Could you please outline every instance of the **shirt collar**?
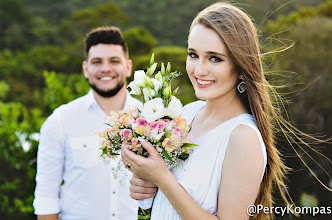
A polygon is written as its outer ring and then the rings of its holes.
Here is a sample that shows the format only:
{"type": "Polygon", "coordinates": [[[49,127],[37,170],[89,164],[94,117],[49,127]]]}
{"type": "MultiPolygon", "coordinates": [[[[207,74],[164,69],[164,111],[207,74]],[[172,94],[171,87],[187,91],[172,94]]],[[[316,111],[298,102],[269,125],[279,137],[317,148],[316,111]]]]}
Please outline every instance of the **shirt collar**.
{"type": "MultiPolygon", "coordinates": [[[[89,109],[89,108],[94,106],[98,106],[101,107],[98,104],[92,91],[92,89],[90,89],[90,90],[86,96],[85,99],[86,97],[86,108],[89,109]]],[[[131,97],[128,90],[126,90],[126,96],[123,108],[121,109],[124,110],[125,110],[125,106],[128,104],[130,104],[130,99],[131,97]]]]}
{"type": "Polygon", "coordinates": [[[93,106],[95,105],[99,105],[98,104],[96,100],[92,91],[92,89],[90,89],[90,90],[86,96],[85,97],[86,108],[88,109],[93,106]]]}

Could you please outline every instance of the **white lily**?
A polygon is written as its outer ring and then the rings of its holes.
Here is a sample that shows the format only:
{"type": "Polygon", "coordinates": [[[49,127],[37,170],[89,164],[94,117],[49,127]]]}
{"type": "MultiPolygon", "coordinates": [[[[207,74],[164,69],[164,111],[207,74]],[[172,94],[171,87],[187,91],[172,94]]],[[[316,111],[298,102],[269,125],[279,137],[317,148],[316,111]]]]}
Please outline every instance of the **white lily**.
{"type": "Polygon", "coordinates": [[[130,94],[137,95],[141,95],[142,93],[140,88],[139,88],[135,82],[136,81],[131,81],[133,82],[130,82],[128,86],[127,85],[127,89],[129,86],[131,89],[130,94]]]}
{"type": "MultiPolygon", "coordinates": [[[[143,109],[141,113],[144,118],[150,123],[163,117],[166,115],[166,110],[164,106],[162,98],[156,98],[146,102],[143,107],[143,109]]],[[[143,92],[144,94],[144,91],[143,92]]]]}
{"type": "Polygon", "coordinates": [[[151,79],[154,85],[154,89],[157,94],[162,85],[162,83],[156,79],[153,78],[151,79]]]}
{"type": "Polygon", "coordinates": [[[145,77],[146,75],[144,71],[142,70],[137,70],[139,71],[135,71],[134,75],[134,79],[135,83],[138,87],[142,88],[146,86],[145,77]]]}
{"type": "Polygon", "coordinates": [[[174,96],[173,97],[172,95],[171,100],[167,108],[167,116],[168,116],[174,119],[175,118],[181,115],[183,110],[182,107],[183,106],[180,100],[178,99],[174,96]]]}
{"type": "Polygon", "coordinates": [[[143,88],[142,92],[143,92],[145,102],[146,101],[150,101],[148,100],[152,99],[152,97],[148,89],[149,88],[144,87],[146,88],[143,88]]]}

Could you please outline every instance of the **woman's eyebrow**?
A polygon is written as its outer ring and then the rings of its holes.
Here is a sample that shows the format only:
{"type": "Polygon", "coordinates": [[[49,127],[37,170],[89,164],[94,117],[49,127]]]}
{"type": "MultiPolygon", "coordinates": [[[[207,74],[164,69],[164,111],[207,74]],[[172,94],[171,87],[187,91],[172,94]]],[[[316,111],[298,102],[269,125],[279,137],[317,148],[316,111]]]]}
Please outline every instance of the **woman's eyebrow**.
{"type": "Polygon", "coordinates": [[[225,54],[216,52],[214,51],[208,51],[207,54],[215,55],[224,56],[222,57],[227,57],[225,54]]]}

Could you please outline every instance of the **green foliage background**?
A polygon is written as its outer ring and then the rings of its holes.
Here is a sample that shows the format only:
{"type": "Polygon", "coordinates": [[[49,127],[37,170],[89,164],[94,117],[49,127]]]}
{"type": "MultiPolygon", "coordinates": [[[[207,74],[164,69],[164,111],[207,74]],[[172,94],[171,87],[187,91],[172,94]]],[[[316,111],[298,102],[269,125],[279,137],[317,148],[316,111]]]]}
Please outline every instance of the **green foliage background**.
{"type": "MultiPolygon", "coordinates": [[[[138,1],[130,0],[70,0],[66,1],[46,0],[0,0],[0,219],[35,219],[32,206],[36,169],[36,157],[39,129],[46,118],[57,107],[87,93],[89,86],[82,74],[81,65],[84,58],[83,47],[84,34],[95,27],[103,25],[115,25],[121,28],[128,43],[135,70],[144,69],[148,66],[151,53],[155,53],[156,62],[172,62],[172,70],[178,70],[184,74],[174,82],[174,88],[181,84],[178,95],[184,104],[197,100],[185,70],[187,36],[191,21],[200,10],[216,1],[210,0],[165,0],[161,1],[145,0],[138,1]]],[[[332,31],[332,0],[240,0],[231,2],[244,9],[252,16],[259,30],[262,46],[262,51],[266,53],[294,43],[292,47],[284,51],[267,55],[264,60],[269,81],[276,86],[283,86],[277,90],[290,101],[287,105],[290,120],[299,128],[308,133],[323,134],[327,137],[332,137],[332,57],[331,53],[332,31]]],[[[282,138],[278,143],[287,165],[293,168],[288,176],[289,180],[288,184],[290,193],[297,205],[308,206],[331,206],[331,192],[324,188],[307,169],[282,138]]],[[[309,154],[325,168],[325,173],[309,156],[304,156],[305,160],[326,186],[332,187],[331,174],[331,162],[309,150],[309,154]]],[[[316,149],[327,157],[332,158],[331,146],[318,145],[316,149]]],[[[277,204],[284,206],[276,192],[277,204]]],[[[319,216],[319,219],[330,219],[331,216],[319,216]]],[[[307,219],[314,219],[311,215],[300,218],[307,219]]],[[[286,218],[294,219],[294,215],[286,218]]]]}

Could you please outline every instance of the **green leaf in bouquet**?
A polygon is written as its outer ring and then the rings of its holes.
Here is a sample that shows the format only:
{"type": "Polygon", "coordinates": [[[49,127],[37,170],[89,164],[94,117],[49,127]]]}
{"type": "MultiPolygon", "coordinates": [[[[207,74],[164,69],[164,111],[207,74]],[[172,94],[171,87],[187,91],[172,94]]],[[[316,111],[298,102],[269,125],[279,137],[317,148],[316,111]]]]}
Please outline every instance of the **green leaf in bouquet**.
{"type": "Polygon", "coordinates": [[[136,137],[140,137],[143,136],[138,133],[134,131],[132,132],[134,133],[136,137]]]}
{"type": "Polygon", "coordinates": [[[139,206],[138,215],[138,220],[144,220],[142,219],[147,220],[149,220],[151,217],[151,212],[152,208],[151,208],[144,210],[140,207],[139,206]]]}
{"type": "Polygon", "coordinates": [[[181,148],[185,148],[192,147],[199,146],[199,145],[191,143],[184,143],[181,147],[181,148]]]}
{"type": "Polygon", "coordinates": [[[189,154],[185,153],[184,153],[180,155],[179,156],[178,158],[185,161],[189,156],[189,154]]]}
{"type": "Polygon", "coordinates": [[[102,151],[101,155],[107,154],[107,147],[103,148],[104,147],[99,148],[103,150],[102,151]]]}
{"type": "Polygon", "coordinates": [[[151,67],[154,62],[154,53],[152,53],[150,60],[150,65],[151,67]]]}
{"type": "Polygon", "coordinates": [[[175,96],[179,88],[179,86],[174,90],[172,95],[175,96]]]}
{"type": "Polygon", "coordinates": [[[108,153],[111,155],[119,155],[121,154],[115,153],[111,151],[111,152],[108,153]]]}
{"type": "Polygon", "coordinates": [[[192,129],[192,125],[191,124],[187,126],[189,127],[188,133],[190,133],[192,129]]]}
{"type": "Polygon", "coordinates": [[[161,152],[163,155],[164,156],[169,160],[173,162],[173,160],[172,159],[164,148],[165,147],[160,147],[162,148],[162,152],[161,152]]]}
{"type": "Polygon", "coordinates": [[[112,143],[112,139],[110,137],[108,132],[106,132],[108,140],[110,140],[112,143]]]}

